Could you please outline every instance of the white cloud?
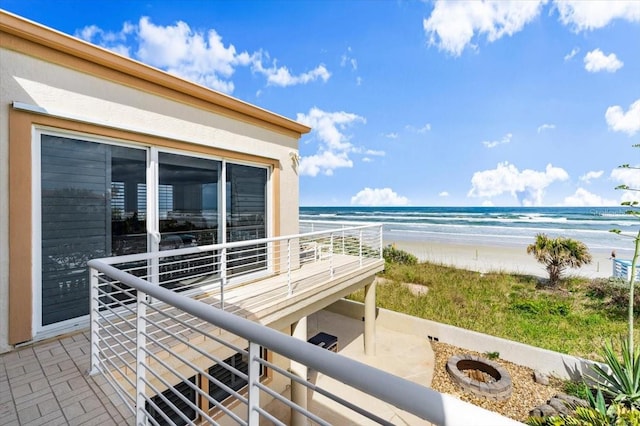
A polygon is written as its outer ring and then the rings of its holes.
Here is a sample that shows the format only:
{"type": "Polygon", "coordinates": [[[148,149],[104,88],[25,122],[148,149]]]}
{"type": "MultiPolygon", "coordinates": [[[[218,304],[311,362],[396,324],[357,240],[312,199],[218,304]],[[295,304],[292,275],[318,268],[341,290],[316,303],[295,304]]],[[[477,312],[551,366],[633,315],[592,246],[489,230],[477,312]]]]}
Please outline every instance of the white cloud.
{"type": "Polygon", "coordinates": [[[357,70],[358,66],[357,61],[355,58],[351,57],[351,53],[352,51],[351,47],[348,47],[347,52],[348,53],[344,53],[341,57],[340,66],[343,67],[349,65],[353,71],[357,70]]]}
{"type": "Polygon", "coordinates": [[[408,198],[399,195],[390,188],[376,188],[374,189],[366,187],[351,198],[351,205],[368,206],[402,206],[410,204],[408,198]]]}
{"type": "Polygon", "coordinates": [[[377,150],[358,148],[353,148],[351,152],[365,155],[362,159],[363,162],[368,163],[372,162],[375,160],[374,159],[370,157],[382,157],[386,155],[386,152],[381,150],[377,150]]]}
{"type": "Polygon", "coordinates": [[[424,126],[417,128],[410,125],[406,126],[406,129],[412,132],[414,132],[420,134],[424,134],[430,131],[432,127],[430,123],[426,123],[424,126]]]}
{"type": "Polygon", "coordinates": [[[505,162],[497,165],[496,169],[475,172],[471,180],[472,187],[468,194],[469,197],[493,197],[506,193],[510,194],[518,200],[521,205],[528,206],[542,205],[545,189],[555,181],[563,181],[570,178],[565,169],[554,167],[549,163],[544,171],[538,171],[526,169],[521,172],[512,164],[505,162]]]}
{"type": "Polygon", "coordinates": [[[482,206],[485,207],[493,207],[494,205],[495,204],[491,201],[489,200],[485,200],[482,202],[482,206]]]}
{"type": "Polygon", "coordinates": [[[495,0],[464,2],[457,2],[442,0],[437,0],[429,18],[423,20],[423,28],[429,38],[429,45],[437,45],[440,50],[444,50],[455,56],[459,56],[467,46],[476,48],[472,41],[475,35],[484,34],[489,42],[493,42],[506,35],[512,35],[521,30],[528,23],[537,17],[543,4],[547,0],[525,1],[509,1],[495,0]]]}
{"type": "Polygon", "coordinates": [[[363,81],[361,77],[357,77],[356,80],[356,85],[359,86],[362,84],[362,80],[363,81]]]}
{"type": "Polygon", "coordinates": [[[450,194],[446,191],[443,191],[438,194],[439,197],[449,197],[450,194]]]}
{"type": "Polygon", "coordinates": [[[336,153],[328,151],[324,151],[310,156],[306,156],[301,158],[299,166],[299,171],[300,175],[316,176],[321,173],[331,177],[335,169],[340,168],[353,168],[353,161],[349,158],[347,153],[342,152],[336,153]]]}
{"type": "Polygon", "coordinates": [[[277,60],[270,60],[268,53],[260,51],[252,53],[244,52],[239,53],[232,44],[225,45],[220,35],[213,29],[204,32],[191,29],[187,23],[178,20],[174,25],[156,25],[147,17],[141,17],[137,25],[125,23],[119,32],[107,32],[94,25],[88,26],[76,31],[77,37],[138,60],[176,75],[225,93],[232,93],[235,87],[231,79],[237,67],[251,67],[252,71],[264,75],[268,85],[284,87],[301,84],[306,84],[320,80],[325,82],[332,76],[325,66],[321,64],[309,71],[294,76],[286,66],[277,66],[277,60]],[[271,65],[265,66],[265,61],[270,61],[271,65]]]}
{"type": "Polygon", "coordinates": [[[502,144],[505,144],[510,143],[511,140],[513,135],[511,133],[507,133],[502,139],[495,141],[483,141],[482,144],[486,147],[490,149],[502,144]]]}
{"type": "Polygon", "coordinates": [[[599,171],[590,171],[588,172],[584,175],[579,177],[579,180],[584,182],[588,184],[591,183],[591,180],[600,178],[603,174],[605,172],[601,170],[599,171]]]}
{"type": "Polygon", "coordinates": [[[623,62],[618,59],[614,53],[610,53],[609,55],[605,55],[600,49],[596,49],[587,53],[584,58],[585,69],[589,72],[598,72],[600,71],[615,72],[623,66],[623,62]]]}
{"type": "Polygon", "coordinates": [[[607,109],[605,114],[606,122],[611,130],[627,133],[629,136],[633,136],[636,132],[640,131],[640,98],[631,105],[626,113],[623,110],[621,106],[612,106],[607,109]]]}
{"type": "Polygon", "coordinates": [[[592,193],[588,191],[583,188],[578,188],[574,194],[565,198],[563,204],[563,205],[568,206],[612,206],[618,204],[616,200],[612,200],[606,199],[598,195],[592,193]]]}
{"type": "Polygon", "coordinates": [[[326,112],[314,107],[307,114],[297,113],[297,121],[312,127],[312,135],[318,139],[318,150],[315,155],[301,157],[299,171],[301,175],[317,176],[319,174],[332,175],[336,168],[353,168],[353,163],[348,155],[357,151],[350,142],[348,136],[343,133],[350,126],[359,122],[367,122],[364,118],[352,113],[340,112],[326,112]]]}
{"type": "Polygon", "coordinates": [[[541,125],[537,128],[537,132],[539,133],[543,132],[542,131],[555,129],[555,124],[546,124],[546,123],[541,125]]]}
{"type": "Polygon", "coordinates": [[[265,68],[262,63],[262,54],[255,55],[253,62],[252,70],[266,76],[268,85],[272,85],[276,86],[285,87],[313,82],[319,80],[325,82],[330,78],[331,74],[324,65],[321,64],[314,69],[305,73],[300,74],[296,76],[291,74],[291,73],[287,67],[277,67],[276,61],[273,61],[273,66],[269,68],[265,68]]]}
{"type": "Polygon", "coordinates": [[[392,132],[384,135],[386,138],[393,139],[397,139],[398,137],[398,133],[392,132]]]}
{"type": "MultiPolygon", "coordinates": [[[[637,169],[640,165],[637,165],[636,168],[619,168],[613,169],[610,175],[612,179],[620,184],[624,184],[631,188],[640,189],[640,170],[637,169]]],[[[636,198],[640,198],[640,194],[636,194],[636,198]]]]}
{"type": "Polygon", "coordinates": [[[128,36],[135,33],[136,27],[128,22],[125,22],[121,30],[116,32],[105,31],[95,25],[90,25],[75,31],[75,37],[100,46],[115,52],[123,56],[131,57],[130,47],[126,43],[128,36]]]}
{"type": "Polygon", "coordinates": [[[617,19],[626,20],[632,22],[640,22],[640,2],[636,1],[626,1],[592,0],[587,1],[581,0],[564,0],[560,1],[556,0],[554,3],[559,13],[560,21],[565,25],[572,26],[574,31],[578,32],[586,30],[591,30],[605,27],[613,20],[617,19]]]}
{"type": "Polygon", "coordinates": [[[580,49],[576,47],[571,50],[571,52],[566,55],[565,54],[564,60],[567,61],[571,60],[578,52],[579,54],[580,49]]]}

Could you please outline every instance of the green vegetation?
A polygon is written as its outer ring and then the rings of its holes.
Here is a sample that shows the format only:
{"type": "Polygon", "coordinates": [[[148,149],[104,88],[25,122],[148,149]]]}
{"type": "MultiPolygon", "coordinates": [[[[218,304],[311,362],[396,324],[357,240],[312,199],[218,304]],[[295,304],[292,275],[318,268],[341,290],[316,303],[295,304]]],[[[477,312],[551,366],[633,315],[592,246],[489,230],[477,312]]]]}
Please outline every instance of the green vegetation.
{"type": "Polygon", "coordinates": [[[539,263],[544,264],[549,275],[549,285],[554,286],[558,285],[564,271],[568,268],[578,268],[591,262],[592,258],[587,246],[583,243],[579,241],[564,237],[550,238],[544,234],[538,234],[534,243],[527,246],[527,253],[533,255],[539,263]]]}
{"type": "Polygon", "coordinates": [[[499,359],[500,355],[501,354],[497,351],[492,351],[490,352],[485,352],[484,354],[488,359],[493,360],[499,359]]]}
{"type": "Polygon", "coordinates": [[[636,410],[632,410],[620,404],[612,404],[606,409],[602,410],[598,408],[590,407],[577,407],[575,411],[572,415],[567,415],[553,416],[542,418],[534,418],[532,417],[527,420],[527,424],[533,426],[608,426],[612,425],[621,426],[636,426],[640,424],[640,411],[636,410]]]}
{"type": "MultiPolygon", "coordinates": [[[[617,305],[619,288],[605,280],[591,280],[574,277],[565,278],[554,288],[540,288],[538,278],[532,276],[504,273],[483,274],[430,263],[420,263],[409,265],[387,262],[386,269],[382,276],[391,282],[377,287],[377,306],[419,317],[432,320],[560,352],[597,360],[602,360],[599,348],[613,336],[624,334],[626,330],[626,305],[617,305]],[[415,296],[402,282],[421,284],[429,287],[428,295],[415,296]]],[[[364,294],[362,290],[350,296],[354,300],[363,301],[364,294]]]]}
{"type": "Polygon", "coordinates": [[[406,251],[398,249],[393,245],[390,245],[383,248],[383,257],[385,260],[386,264],[393,263],[405,265],[417,265],[418,261],[417,257],[411,254],[406,251]]]}

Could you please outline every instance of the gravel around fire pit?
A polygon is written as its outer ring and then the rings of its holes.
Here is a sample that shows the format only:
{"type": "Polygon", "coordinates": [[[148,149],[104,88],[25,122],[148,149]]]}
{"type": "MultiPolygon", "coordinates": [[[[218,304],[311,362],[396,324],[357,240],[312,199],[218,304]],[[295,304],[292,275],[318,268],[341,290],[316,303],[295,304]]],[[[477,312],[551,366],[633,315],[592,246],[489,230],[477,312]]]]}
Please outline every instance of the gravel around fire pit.
{"type": "Polygon", "coordinates": [[[511,376],[513,387],[513,392],[508,400],[500,401],[479,397],[464,391],[453,382],[445,368],[447,361],[451,356],[462,353],[486,357],[486,354],[466,350],[439,342],[431,342],[435,355],[435,366],[432,386],[434,390],[452,395],[462,400],[509,417],[518,421],[523,422],[528,418],[530,410],[545,402],[555,395],[562,392],[562,381],[550,377],[550,384],[546,386],[536,383],[533,378],[533,370],[529,368],[520,366],[501,359],[492,360],[505,368],[511,376]]]}

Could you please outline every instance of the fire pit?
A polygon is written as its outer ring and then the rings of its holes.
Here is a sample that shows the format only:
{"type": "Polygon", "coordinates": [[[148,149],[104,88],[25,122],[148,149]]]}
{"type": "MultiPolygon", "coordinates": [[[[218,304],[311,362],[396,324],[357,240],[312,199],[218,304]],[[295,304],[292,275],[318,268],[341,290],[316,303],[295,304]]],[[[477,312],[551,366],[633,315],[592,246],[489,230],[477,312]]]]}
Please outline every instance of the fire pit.
{"type": "Polygon", "coordinates": [[[446,368],[453,381],[464,389],[478,396],[499,400],[508,399],[512,392],[512,381],[508,371],[498,364],[485,358],[471,355],[455,355],[450,357],[447,363],[446,368]]]}

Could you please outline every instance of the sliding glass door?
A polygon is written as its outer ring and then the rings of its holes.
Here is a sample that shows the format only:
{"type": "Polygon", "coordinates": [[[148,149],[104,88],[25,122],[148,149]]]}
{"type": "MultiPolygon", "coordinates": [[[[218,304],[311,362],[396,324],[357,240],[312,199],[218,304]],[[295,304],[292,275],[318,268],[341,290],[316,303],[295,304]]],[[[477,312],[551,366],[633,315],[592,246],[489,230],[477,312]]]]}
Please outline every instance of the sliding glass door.
{"type": "MultiPolygon", "coordinates": [[[[91,259],[263,238],[267,236],[267,193],[268,169],[177,153],[160,151],[156,148],[131,146],[41,133],[35,148],[40,154],[34,204],[39,215],[39,232],[34,235],[35,252],[40,263],[35,274],[35,318],[37,331],[72,323],[89,313],[89,286],[86,262],[91,259]]],[[[159,265],[159,283],[169,288],[186,288],[182,282],[186,276],[215,277],[221,270],[221,252],[212,250],[210,257],[199,254],[164,258],[159,265]]],[[[265,270],[267,263],[266,243],[228,251],[227,262],[224,266],[229,277],[265,270]]]]}

